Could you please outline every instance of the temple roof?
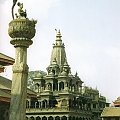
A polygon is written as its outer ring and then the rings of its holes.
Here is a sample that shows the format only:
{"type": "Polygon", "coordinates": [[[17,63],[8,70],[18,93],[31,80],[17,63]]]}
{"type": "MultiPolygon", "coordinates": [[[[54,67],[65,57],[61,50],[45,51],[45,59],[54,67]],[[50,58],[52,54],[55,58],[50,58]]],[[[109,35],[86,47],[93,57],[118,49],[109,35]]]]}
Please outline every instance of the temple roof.
{"type": "Polygon", "coordinates": [[[4,77],[0,76],[0,89],[9,89],[10,91],[12,83],[11,80],[8,79],[4,77]]]}
{"type": "MultiPolygon", "coordinates": [[[[4,77],[0,76],[0,101],[3,101],[10,102],[11,94],[11,89],[12,81],[4,77]]],[[[37,95],[35,92],[28,88],[27,89],[27,94],[28,98],[29,96],[33,97],[36,97],[37,95]]]]}
{"type": "Polygon", "coordinates": [[[57,63],[59,66],[64,65],[66,59],[66,55],[64,43],[62,43],[62,41],[61,36],[62,38],[60,31],[61,30],[57,31],[56,36],[56,40],[54,45],[53,43],[53,50],[52,51],[50,64],[52,64],[52,63],[56,58],[57,63]]]}
{"type": "Polygon", "coordinates": [[[117,100],[116,100],[112,103],[114,103],[114,106],[120,106],[120,97],[118,97],[117,100]]]}
{"type": "Polygon", "coordinates": [[[50,64],[47,68],[48,73],[47,77],[52,77],[62,75],[62,76],[66,76],[71,74],[71,69],[67,61],[67,59],[65,49],[64,43],[63,43],[61,38],[62,36],[59,29],[59,31],[56,30],[56,37],[55,44],[53,44],[53,48],[52,50],[50,64]]]}
{"type": "Polygon", "coordinates": [[[0,65],[6,66],[10,65],[14,65],[13,64],[15,60],[12,58],[4,54],[0,53],[0,65]]]}
{"type": "Polygon", "coordinates": [[[4,54],[0,53],[0,72],[4,72],[5,67],[3,66],[13,65],[13,64],[15,60],[12,58],[4,54]]]}
{"type": "Polygon", "coordinates": [[[104,108],[103,113],[102,111],[101,117],[116,117],[120,116],[120,107],[108,107],[104,108]]]}

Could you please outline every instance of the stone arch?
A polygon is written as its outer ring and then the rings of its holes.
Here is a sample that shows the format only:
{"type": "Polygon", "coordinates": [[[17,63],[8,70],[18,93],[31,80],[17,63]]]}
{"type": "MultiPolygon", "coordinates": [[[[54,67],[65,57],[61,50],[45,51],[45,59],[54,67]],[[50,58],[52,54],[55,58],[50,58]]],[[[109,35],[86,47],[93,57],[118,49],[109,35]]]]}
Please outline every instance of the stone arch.
{"type": "Polygon", "coordinates": [[[67,120],[67,117],[66,116],[62,116],[61,119],[62,120],[67,120]]]}
{"type": "Polygon", "coordinates": [[[34,120],[36,119],[32,116],[31,115],[30,120],[34,120]]]}
{"type": "Polygon", "coordinates": [[[57,106],[55,105],[58,104],[58,102],[55,98],[53,101],[53,107],[57,106]]]}
{"type": "Polygon", "coordinates": [[[75,120],[75,117],[73,115],[72,120],[75,120]]]}
{"type": "Polygon", "coordinates": [[[63,90],[64,88],[64,82],[60,82],[59,85],[59,90],[63,90]]]}
{"type": "Polygon", "coordinates": [[[45,108],[45,101],[42,101],[42,108],[45,108]]]}
{"type": "Polygon", "coordinates": [[[52,69],[52,73],[55,75],[56,72],[55,69],[52,69]]]}
{"type": "Polygon", "coordinates": [[[69,82],[69,89],[72,90],[72,78],[69,82]]]}
{"type": "Polygon", "coordinates": [[[36,120],[40,120],[42,119],[38,116],[37,115],[36,120]]]}
{"type": "Polygon", "coordinates": [[[33,97],[32,99],[31,97],[30,104],[30,108],[35,108],[35,103],[36,105],[37,98],[33,97]]]}
{"type": "Polygon", "coordinates": [[[53,100],[51,98],[49,101],[49,107],[52,108],[53,106],[53,100]]]}
{"type": "Polygon", "coordinates": [[[40,85],[41,84],[37,83],[36,82],[35,87],[36,92],[40,93],[39,92],[39,89],[40,85]]]}
{"type": "Polygon", "coordinates": [[[55,120],[60,120],[60,118],[61,117],[57,116],[56,115],[55,120]]]}
{"type": "Polygon", "coordinates": [[[67,105],[67,101],[68,100],[64,99],[62,101],[62,106],[66,106],[67,105]]]}
{"type": "Polygon", "coordinates": [[[76,107],[76,103],[77,103],[75,96],[72,100],[72,106],[75,107],[76,107]]]}
{"type": "Polygon", "coordinates": [[[43,78],[41,81],[41,86],[44,91],[45,89],[45,84],[46,82],[43,78]]]}
{"type": "Polygon", "coordinates": [[[47,83],[47,88],[48,90],[52,90],[52,84],[51,83],[47,83]]]}
{"type": "Polygon", "coordinates": [[[53,91],[58,91],[58,80],[57,79],[53,79],[53,91]]]}
{"type": "Polygon", "coordinates": [[[27,115],[25,120],[29,120],[28,119],[27,115]]]}
{"type": "Polygon", "coordinates": [[[80,99],[78,97],[76,101],[77,106],[78,110],[80,108],[79,101],[80,103],[80,99]]]}
{"type": "Polygon", "coordinates": [[[29,108],[29,102],[30,101],[26,100],[26,108],[29,108]]]}
{"type": "Polygon", "coordinates": [[[49,102],[49,107],[51,108],[56,107],[56,106],[58,103],[56,99],[50,99],[49,102]]]}
{"type": "Polygon", "coordinates": [[[46,99],[42,101],[42,108],[46,108],[47,106],[47,100],[46,99]]]}
{"type": "Polygon", "coordinates": [[[73,83],[72,88],[73,93],[75,90],[75,85],[73,83]]]}
{"type": "Polygon", "coordinates": [[[76,119],[77,120],[79,120],[77,116],[76,119]]]}
{"type": "Polygon", "coordinates": [[[35,107],[36,105],[36,108],[39,108],[39,102],[37,100],[35,107]]]}
{"type": "Polygon", "coordinates": [[[69,99],[69,106],[71,109],[72,105],[72,101],[73,100],[69,99]]]}
{"type": "Polygon", "coordinates": [[[91,105],[92,104],[88,103],[88,110],[91,110],[91,105]]]}
{"type": "Polygon", "coordinates": [[[69,83],[67,81],[66,83],[66,87],[69,87],[69,83]]]}
{"type": "Polygon", "coordinates": [[[42,120],[47,120],[47,117],[44,116],[43,118],[42,116],[42,120]]]}
{"type": "Polygon", "coordinates": [[[49,119],[47,120],[53,120],[53,117],[51,116],[47,118],[49,119]]]}
{"type": "Polygon", "coordinates": [[[84,116],[83,119],[84,120],[85,120],[84,116]]]}
{"type": "Polygon", "coordinates": [[[70,115],[68,120],[72,120],[72,117],[70,115]]]}
{"type": "Polygon", "coordinates": [[[79,120],[82,120],[82,117],[80,117],[79,120]]]}

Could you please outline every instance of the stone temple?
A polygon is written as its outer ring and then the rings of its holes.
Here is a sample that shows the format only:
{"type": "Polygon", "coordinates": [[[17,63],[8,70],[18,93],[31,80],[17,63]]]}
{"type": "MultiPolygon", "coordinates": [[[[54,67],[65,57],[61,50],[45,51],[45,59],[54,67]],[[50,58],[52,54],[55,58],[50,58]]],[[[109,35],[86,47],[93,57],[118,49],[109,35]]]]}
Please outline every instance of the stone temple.
{"type": "Polygon", "coordinates": [[[47,68],[47,74],[40,74],[33,77],[32,78],[34,82],[34,91],[38,94],[34,97],[27,98],[26,105],[26,119],[35,120],[97,120],[101,119],[100,116],[102,111],[105,106],[109,105],[106,101],[105,97],[100,95],[99,91],[96,89],[92,89],[91,87],[83,86],[83,82],[80,78],[77,73],[74,75],[72,74],[70,66],[68,63],[66,54],[65,50],[65,46],[61,38],[62,36],[59,29],[59,31],[57,31],[55,43],[54,42],[53,47],[51,55],[50,64],[47,68]]]}

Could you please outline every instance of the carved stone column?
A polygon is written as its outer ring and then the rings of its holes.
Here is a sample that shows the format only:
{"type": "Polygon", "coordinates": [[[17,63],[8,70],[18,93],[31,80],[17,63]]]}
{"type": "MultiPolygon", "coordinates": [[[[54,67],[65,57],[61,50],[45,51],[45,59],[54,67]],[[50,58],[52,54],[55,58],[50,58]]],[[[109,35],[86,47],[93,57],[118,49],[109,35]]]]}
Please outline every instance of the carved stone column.
{"type": "Polygon", "coordinates": [[[32,40],[30,40],[34,37],[35,33],[35,27],[36,21],[32,20],[28,20],[30,19],[26,18],[27,16],[26,12],[25,12],[22,10],[23,4],[19,3],[19,7],[20,7],[18,11],[19,13],[20,14],[15,16],[17,16],[17,18],[13,20],[9,23],[9,27],[8,32],[10,37],[12,38],[10,42],[13,46],[14,45],[16,51],[15,56],[15,62],[13,66],[12,86],[11,91],[11,95],[10,112],[10,116],[9,120],[25,120],[26,108],[27,84],[28,71],[27,58],[27,48],[32,44],[32,40]]]}

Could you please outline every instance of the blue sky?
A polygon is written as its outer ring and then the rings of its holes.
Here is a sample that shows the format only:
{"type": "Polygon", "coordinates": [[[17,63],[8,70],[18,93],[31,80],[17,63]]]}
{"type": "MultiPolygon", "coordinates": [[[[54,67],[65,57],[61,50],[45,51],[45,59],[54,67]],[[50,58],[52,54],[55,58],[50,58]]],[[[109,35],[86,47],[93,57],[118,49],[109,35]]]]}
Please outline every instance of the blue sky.
{"type": "MultiPolygon", "coordinates": [[[[27,13],[29,18],[35,18],[38,22],[36,26],[37,31],[35,36],[33,40],[35,42],[30,46],[28,50],[28,64],[30,70],[42,70],[46,71],[47,66],[49,65],[52,46],[55,40],[55,29],[61,29],[62,39],[65,44],[65,46],[68,62],[74,75],[77,70],[79,76],[84,82],[84,84],[98,89],[103,95],[107,96],[107,98],[110,102],[116,99],[120,94],[120,86],[119,88],[120,80],[120,9],[119,4],[120,6],[120,0],[18,0],[24,3],[24,8],[27,9],[27,13]]],[[[11,15],[11,11],[12,1],[6,0],[0,0],[0,51],[10,56],[14,57],[14,52],[15,50],[11,44],[9,43],[10,39],[7,32],[8,24],[12,18],[11,15]]],[[[11,77],[11,68],[7,68],[5,75],[7,77],[11,77]]],[[[17,5],[15,10],[17,13],[17,5]]]]}

